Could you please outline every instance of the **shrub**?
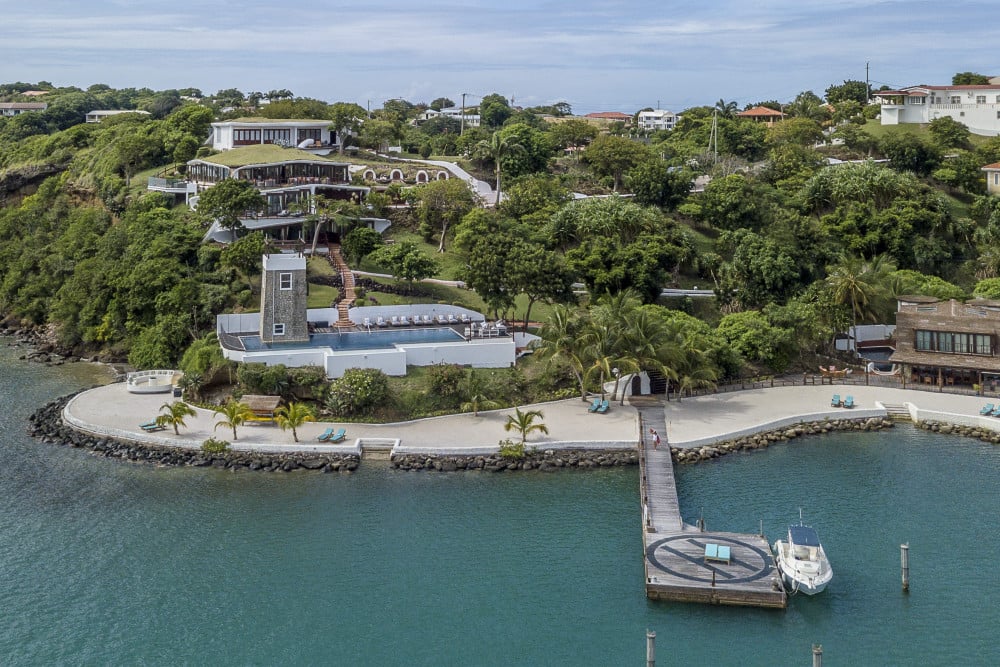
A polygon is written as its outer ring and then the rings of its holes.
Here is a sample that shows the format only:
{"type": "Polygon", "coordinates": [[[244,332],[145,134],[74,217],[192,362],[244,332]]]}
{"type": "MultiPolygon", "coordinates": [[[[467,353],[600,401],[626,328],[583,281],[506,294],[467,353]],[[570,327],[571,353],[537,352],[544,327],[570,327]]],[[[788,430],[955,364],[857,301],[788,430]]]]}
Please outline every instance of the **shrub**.
{"type": "Polygon", "coordinates": [[[366,414],[388,398],[389,392],[388,377],[379,369],[368,369],[352,368],[346,370],[343,376],[331,383],[326,405],[332,413],[347,416],[366,414]]]}
{"type": "Polygon", "coordinates": [[[429,391],[433,394],[443,397],[452,397],[460,394],[461,390],[461,384],[465,376],[465,372],[462,367],[456,364],[436,364],[428,368],[427,376],[429,383],[429,391]]]}
{"type": "Polygon", "coordinates": [[[523,460],[526,456],[526,447],[524,442],[515,442],[509,439],[499,441],[500,450],[499,453],[502,458],[509,460],[523,460]]]}
{"type": "Polygon", "coordinates": [[[201,448],[202,452],[209,454],[219,454],[227,452],[230,447],[230,442],[219,439],[213,437],[208,439],[203,442],[201,448]]]}

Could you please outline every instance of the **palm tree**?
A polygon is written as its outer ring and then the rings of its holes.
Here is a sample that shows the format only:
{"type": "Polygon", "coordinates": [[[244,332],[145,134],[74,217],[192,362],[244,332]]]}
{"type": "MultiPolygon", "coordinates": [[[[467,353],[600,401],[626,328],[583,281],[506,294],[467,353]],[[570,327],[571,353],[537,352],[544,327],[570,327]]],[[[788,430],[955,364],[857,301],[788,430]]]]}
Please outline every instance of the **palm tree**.
{"type": "Polygon", "coordinates": [[[840,262],[829,271],[826,281],[832,290],[835,301],[841,304],[850,306],[852,317],[852,331],[856,332],[858,320],[875,319],[875,306],[885,282],[886,275],[893,270],[892,264],[881,255],[871,259],[843,257],[840,262]]]}
{"type": "Polygon", "coordinates": [[[186,426],[184,418],[190,416],[196,416],[196,411],[190,406],[182,401],[173,401],[175,402],[162,404],[160,411],[165,413],[157,416],[156,420],[157,426],[172,426],[175,432],[175,435],[179,435],[179,426],[186,426]]]}
{"type": "Polygon", "coordinates": [[[716,103],[714,108],[718,111],[720,116],[727,117],[732,117],[738,109],[738,104],[734,101],[728,101],[721,99],[716,103]]]}
{"type": "Polygon", "coordinates": [[[466,376],[465,385],[464,389],[467,400],[460,405],[460,409],[464,412],[472,411],[476,417],[480,409],[490,410],[500,407],[500,403],[491,399],[486,396],[481,378],[472,369],[468,369],[466,376]]]}
{"type": "Polygon", "coordinates": [[[684,392],[703,387],[714,388],[717,377],[715,369],[706,361],[704,352],[700,350],[690,350],[684,363],[677,374],[677,387],[676,392],[679,403],[682,399],[684,392]]]}
{"type": "Polygon", "coordinates": [[[283,431],[289,428],[292,430],[294,442],[298,442],[297,433],[297,428],[301,426],[305,423],[315,421],[315,415],[311,407],[305,403],[297,402],[293,402],[285,406],[279,407],[275,414],[278,425],[283,431]]]}
{"type": "Polygon", "coordinates": [[[237,440],[237,427],[242,425],[255,415],[247,404],[231,398],[227,403],[213,410],[215,414],[221,415],[225,418],[215,423],[215,430],[220,426],[224,426],[233,430],[233,441],[237,440]]]}
{"type": "Polygon", "coordinates": [[[535,423],[535,420],[543,418],[543,413],[539,410],[529,410],[522,412],[519,408],[515,408],[515,415],[508,415],[508,420],[504,427],[505,431],[509,432],[516,429],[521,435],[521,444],[523,445],[526,441],[527,435],[532,432],[537,431],[544,434],[548,434],[548,428],[542,423],[535,423]]]}
{"type": "Polygon", "coordinates": [[[585,352],[587,344],[582,334],[586,321],[579,312],[559,303],[554,309],[548,321],[543,324],[539,332],[541,338],[531,345],[540,358],[546,359],[549,364],[564,362],[570,367],[578,383],[582,400],[587,401],[584,373],[586,360],[585,352]]]}
{"type": "Polygon", "coordinates": [[[493,133],[489,140],[483,140],[477,143],[474,149],[475,156],[481,160],[493,160],[495,167],[496,189],[496,204],[499,205],[501,198],[501,171],[503,158],[507,156],[526,152],[525,147],[517,142],[516,138],[510,135],[504,135],[499,131],[493,133]]]}

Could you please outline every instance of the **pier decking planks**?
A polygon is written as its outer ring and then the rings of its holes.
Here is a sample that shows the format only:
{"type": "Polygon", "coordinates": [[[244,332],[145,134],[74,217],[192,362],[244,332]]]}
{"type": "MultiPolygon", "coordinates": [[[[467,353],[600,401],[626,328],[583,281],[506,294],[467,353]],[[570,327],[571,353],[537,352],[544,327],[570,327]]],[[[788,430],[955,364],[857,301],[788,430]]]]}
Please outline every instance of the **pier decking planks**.
{"type": "MultiPolygon", "coordinates": [[[[703,532],[682,522],[669,447],[666,441],[655,451],[644,431],[640,467],[640,479],[643,514],[644,559],[647,597],[653,599],[733,605],[786,608],[787,602],[767,539],[760,535],[719,532],[703,532]],[[730,563],[705,562],[705,546],[708,542],[731,547],[730,563]]],[[[644,423],[663,424],[662,407],[657,421],[655,408],[642,409],[644,423]]]]}

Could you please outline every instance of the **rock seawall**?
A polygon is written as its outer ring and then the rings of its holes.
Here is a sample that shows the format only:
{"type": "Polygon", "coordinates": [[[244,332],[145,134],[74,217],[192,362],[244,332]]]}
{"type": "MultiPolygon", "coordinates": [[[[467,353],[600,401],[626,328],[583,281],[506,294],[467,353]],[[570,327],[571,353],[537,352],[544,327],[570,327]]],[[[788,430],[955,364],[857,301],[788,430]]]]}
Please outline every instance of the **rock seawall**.
{"type": "Polygon", "coordinates": [[[789,427],[724,441],[700,447],[682,448],[671,447],[674,462],[682,464],[702,462],[739,451],[749,451],[767,448],[771,443],[787,441],[801,436],[822,434],[838,431],[872,431],[893,427],[893,422],[887,418],[871,417],[873,418],[828,420],[804,423],[789,427]]]}
{"type": "Polygon", "coordinates": [[[950,434],[976,438],[982,441],[994,444],[1000,444],[1000,432],[984,428],[951,424],[943,422],[933,421],[921,421],[916,424],[917,427],[926,430],[946,434],[950,434]]]}
{"type": "Polygon", "coordinates": [[[198,449],[186,449],[148,444],[92,435],[78,431],[64,424],[61,417],[64,406],[76,394],[71,394],[48,403],[29,417],[28,434],[45,442],[90,450],[94,455],[140,463],[168,466],[211,467],[224,469],[275,472],[289,472],[300,469],[327,472],[351,472],[357,469],[361,459],[356,455],[301,453],[274,454],[242,451],[230,451],[218,454],[207,454],[198,449]]]}
{"type": "Polygon", "coordinates": [[[515,460],[503,458],[499,454],[467,456],[452,455],[404,454],[393,456],[390,461],[391,468],[404,470],[451,472],[461,470],[479,470],[489,472],[498,472],[528,470],[537,470],[543,472],[554,472],[560,469],[571,468],[590,468],[638,465],[638,453],[636,449],[616,450],[549,450],[528,451],[524,459],[515,460]]]}

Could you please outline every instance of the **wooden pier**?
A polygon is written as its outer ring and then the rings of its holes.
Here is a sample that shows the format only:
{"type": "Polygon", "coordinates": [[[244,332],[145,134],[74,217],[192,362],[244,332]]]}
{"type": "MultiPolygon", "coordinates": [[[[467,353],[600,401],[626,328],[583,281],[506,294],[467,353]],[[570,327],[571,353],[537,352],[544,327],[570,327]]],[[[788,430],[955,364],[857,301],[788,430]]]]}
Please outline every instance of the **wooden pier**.
{"type": "Polygon", "coordinates": [[[721,532],[707,532],[683,522],[679,507],[669,446],[665,441],[654,451],[648,431],[649,425],[662,426],[664,419],[654,419],[656,408],[643,408],[643,436],[640,451],[640,489],[642,504],[646,596],[652,599],[732,605],[783,608],[787,607],[787,596],[781,584],[769,543],[762,535],[721,532]]]}

